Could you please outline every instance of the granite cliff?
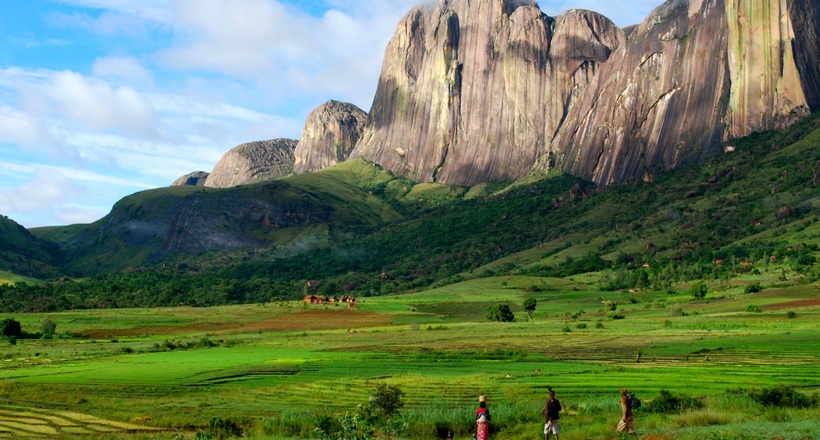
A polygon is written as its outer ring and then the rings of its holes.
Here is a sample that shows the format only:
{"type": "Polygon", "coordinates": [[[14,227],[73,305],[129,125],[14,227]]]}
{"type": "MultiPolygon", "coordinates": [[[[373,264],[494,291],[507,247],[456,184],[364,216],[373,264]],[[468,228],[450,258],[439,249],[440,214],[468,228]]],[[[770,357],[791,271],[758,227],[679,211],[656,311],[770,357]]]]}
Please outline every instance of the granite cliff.
{"type": "Polygon", "coordinates": [[[347,160],[354,147],[361,136],[367,116],[365,112],[352,104],[330,100],[312,111],[307,118],[301,136],[294,153],[295,157],[294,172],[299,173],[314,171],[338,164],[347,160]]]}
{"type": "Polygon", "coordinates": [[[515,180],[529,172],[560,125],[567,105],[586,85],[598,68],[625,39],[623,32],[602,15],[586,11],[575,11],[554,21],[544,14],[534,1],[491,0],[487,1],[452,0],[413,9],[401,22],[395,35],[387,46],[383,68],[365,131],[352,156],[371,160],[396,173],[417,181],[430,181],[467,186],[491,180],[515,180]]]}
{"type": "Polygon", "coordinates": [[[670,0],[654,10],[629,36],[600,14],[575,9],[555,18],[545,16],[534,1],[516,0],[440,0],[439,4],[417,7],[405,16],[387,47],[379,83],[364,133],[351,156],[368,159],[402,176],[415,180],[467,186],[493,180],[516,180],[535,168],[544,171],[556,166],[568,172],[603,185],[650,177],[657,172],[696,161],[722,151],[726,141],[758,131],[782,128],[820,108],[820,58],[818,44],[820,9],[816,0],[670,0]]]}
{"type": "MultiPolygon", "coordinates": [[[[810,0],[691,0],[672,0],[655,9],[601,69],[574,105],[570,106],[566,119],[548,149],[556,165],[570,173],[603,185],[635,179],[650,179],[659,171],[698,161],[722,151],[726,141],[759,131],[782,128],[818,109],[818,80],[817,29],[820,18],[816,1],[810,0]]],[[[538,168],[547,170],[551,161],[543,157],[538,168]]]]}

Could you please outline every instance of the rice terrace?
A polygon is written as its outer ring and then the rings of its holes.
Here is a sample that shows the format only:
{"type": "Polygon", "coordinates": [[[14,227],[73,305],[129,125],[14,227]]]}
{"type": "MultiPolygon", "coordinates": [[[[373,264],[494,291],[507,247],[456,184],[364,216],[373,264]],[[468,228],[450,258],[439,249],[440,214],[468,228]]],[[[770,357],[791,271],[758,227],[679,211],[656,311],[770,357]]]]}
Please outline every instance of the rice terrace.
{"type": "MultiPolygon", "coordinates": [[[[545,431],[560,402],[561,440],[820,440],[820,0],[662,0],[640,23],[617,23],[590,9],[569,9],[551,18],[534,0],[440,0],[399,12],[400,1],[51,1],[3,1],[6,37],[0,72],[0,432],[0,439],[47,440],[462,440],[560,440],[545,431]],[[386,17],[400,17],[392,38],[378,36],[386,17]],[[383,59],[360,50],[381,40],[383,59]],[[356,95],[371,109],[335,100],[356,95]]],[[[604,4],[629,12],[644,2],[550,2],[549,9],[604,4]]]]}
{"type": "Polygon", "coordinates": [[[709,284],[707,297],[695,301],[683,286],[675,286],[683,293],[601,292],[583,275],[569,278],[507,277],[478,279],[412,294],[361,299],[354,308],[338,304],[306,304],[298,301],[204,308],[115,309],[15,315],[24,329],[38,328],[44,320],[57,325],[53,339],[19,339],[3,346],[0,379],[0,438],[180,439],[185,438],[318,438],[345,425],[345,415],[357,418],[378,388],[400,390],[403,405],[388,425],[373,433],[384,438],[441,438],[441,431],[452,430],[457,438],[470,438],[474,427],[473,414],[479,394],[488,396],[495,439],[540,438],[543,423],[540,412],[548,386],[555,389],[564,406],[561,437],[567,439],[615,438],[615,425],[619,419],[618,388],[627,387],[645,402],[636,412],[637,434],[645,439],[813,439],[820,433],[817,406],[761,399],[765,393],[816,400],[819,383],[820,336],[817,285],[776,287],[748,294],[749,282],[769,281],[765,271],[755,279],[709,284]],[[493,304],[506,304],[515,315],[514,322],[490,322],[485,311],[493,304]],[[663,411],[649,411],[661,397],[684,405],[663,411]],[[528,297],[537,300],[530,320],[521,305],[528,297]]]}

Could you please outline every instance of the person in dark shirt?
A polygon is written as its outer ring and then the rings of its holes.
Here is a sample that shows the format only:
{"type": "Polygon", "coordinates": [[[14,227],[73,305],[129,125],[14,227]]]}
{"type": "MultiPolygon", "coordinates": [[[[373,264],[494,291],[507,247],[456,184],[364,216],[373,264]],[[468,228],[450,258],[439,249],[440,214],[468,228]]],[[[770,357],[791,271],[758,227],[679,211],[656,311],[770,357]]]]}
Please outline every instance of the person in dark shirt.
{"type": "Polygon", "coordinates": [[[549,393],[548,398],[542,411],[545,417],[544,436],[545,440],[548,440],[549,434],[551,431],[554,436],[555,440],[559,440],[559,414],[562,409],[559,400],[555,398],[555,391],[548,387],[549,393]]]}

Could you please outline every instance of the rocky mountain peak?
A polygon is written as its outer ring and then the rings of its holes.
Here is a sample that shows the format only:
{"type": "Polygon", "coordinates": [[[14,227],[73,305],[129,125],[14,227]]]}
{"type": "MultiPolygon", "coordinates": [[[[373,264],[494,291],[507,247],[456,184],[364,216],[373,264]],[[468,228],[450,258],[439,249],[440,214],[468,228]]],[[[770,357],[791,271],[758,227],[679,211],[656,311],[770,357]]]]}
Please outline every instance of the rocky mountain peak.
{"type": "Polygon", "coordinates": [[[205,186],[215,188],[226,188],[253,183],[269,179],[280,178],[292,173],[294,164],[294,151],[297,144],[296,140],[280,138],[271,140],[246,143],[233,148],[221,158],[205,181],[205,186]]]}
{"type": "Polygon", "coordinates": [[[198,171],[189,173],[175,180],[170,186],[204,186],[209,173],[202,171],[198,171]]]}
{"type": "Polygon", "coordinates": [[[307,118],[299,141],[294,153],[295,157],[294,172],[299,173],[314,171],[346,161],[362,134],[367,118],[367,113],[352,104],[330,100],[312,111],[307,118]]]}

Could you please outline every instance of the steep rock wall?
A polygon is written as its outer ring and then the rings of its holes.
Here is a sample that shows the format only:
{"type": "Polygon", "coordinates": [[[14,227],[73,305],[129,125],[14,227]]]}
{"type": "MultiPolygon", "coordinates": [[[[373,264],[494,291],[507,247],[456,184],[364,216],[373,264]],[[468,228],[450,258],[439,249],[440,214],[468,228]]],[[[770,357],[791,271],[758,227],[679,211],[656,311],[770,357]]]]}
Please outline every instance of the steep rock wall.
{"type": "Polygon", "coordinates": [[[792,25],[787,0],[672,0],[656,8],[600,70],[569,112],[550,147],[550,155],[542,157],[537,168],[547,170],[555,157],[555,164],[570,173],[603,185],[637,179],[650,179],[657,172],[702,159],[719,151],[723,141],[757,131],[783,127],[811,110],[803,78],[812,76],[814,55],[797,55],[794,37],[798,29],[807,36],[816,30],[816,20],[792,25]]]}
{"type": "Polygon", "coordinates": [[[606,18],[588,11],[574,12],[555,24],[558,51],[550,50],[554,38],[552,22],[533,1],[493,0],[489,1],[445,0],[436,5],[416,8],[406,15],[388,46],[378,88],[363,136],[352,155],[373,161],[398,174],[416,181],[433,181],[457,185],[469,185],[492,180],[514,180],[529,172],[564,118],[566,104],[585,87],[597,68],[625,38],[622,32],[606,18]]]}

